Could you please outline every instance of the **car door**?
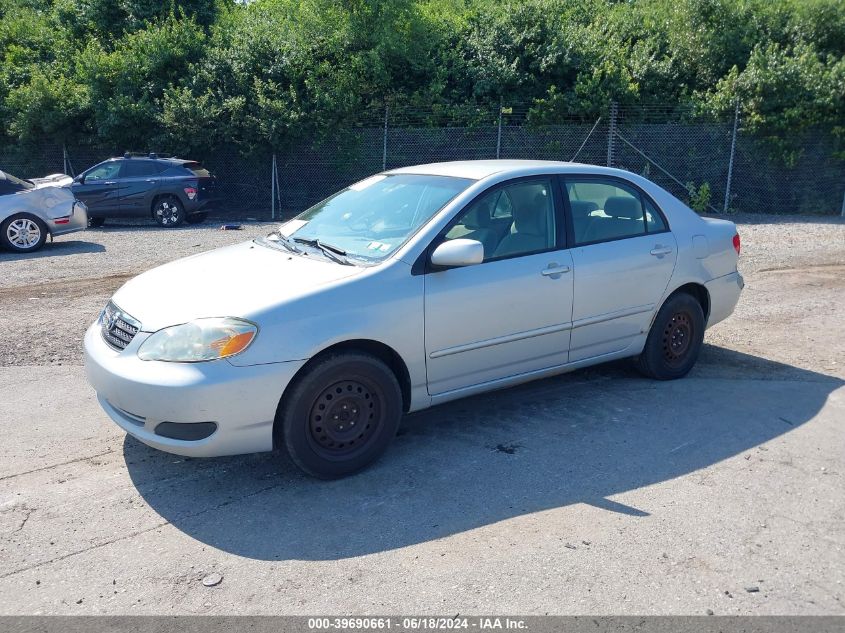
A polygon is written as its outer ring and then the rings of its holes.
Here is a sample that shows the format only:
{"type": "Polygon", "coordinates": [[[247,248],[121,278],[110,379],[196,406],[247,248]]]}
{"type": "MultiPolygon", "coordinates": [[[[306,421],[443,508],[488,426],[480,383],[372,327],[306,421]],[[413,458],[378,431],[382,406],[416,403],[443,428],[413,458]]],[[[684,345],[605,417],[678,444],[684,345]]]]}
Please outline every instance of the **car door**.
{"type": "Polygon", "coordinates": [[[561,201],[552,176],[514,180],[492,188],[467,205],[433,244],[429,252],[442,241],[459,238],[474,239],[484,244],[485,256],[481,264],[439,270],[428,267],[425,282],[425,337],[428,389],[433,396],[492,381],[567,363],[572,305],[572,258],[564,246],[565,235],[559,215],[561,201]],[[501,222],[507,213],[511,214],[510,221],[501,222]]]}
{"type": "Polygon", "coordinates": [[[123,160],[110,160],[93,167],[81,175],[80,179],[74,181],[71,187],[75,197],[85,203],[90,215],[107,214],[116,215],[120,213],[119,191],[120,187],[118,178],[123,160]]]}
{"type": "Polygon", "coordinates": [[[671,277],[677,257],[677,245],[663,215],[652,201],[631,183],[614,177],[565,176],[563,188],[568,209],[567,229],[574,265],[574,298],[570,352],[571,362],[619,352],[631,346],[648,331],[654,313],[671,277]]]}
{"type": "Polygon", "coordinates": [[[151,212],[153,199],[160,186],[160,164],[151,160],[133,158],[124,160],[119,179],[120,185],[120,202],[121,214],[132,215],[145,215],[151,212]]]}

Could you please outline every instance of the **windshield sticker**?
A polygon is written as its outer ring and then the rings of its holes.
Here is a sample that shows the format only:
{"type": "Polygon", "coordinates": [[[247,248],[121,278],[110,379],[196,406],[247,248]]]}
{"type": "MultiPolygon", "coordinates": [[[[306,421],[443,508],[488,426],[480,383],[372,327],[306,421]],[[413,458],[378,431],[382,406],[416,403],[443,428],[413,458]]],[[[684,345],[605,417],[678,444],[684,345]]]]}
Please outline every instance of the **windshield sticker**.
{"type": "Polygon", "coordinates": [[[384,175],[375,175],[366,179],[349,186],[349,189],[356,191],[361,191],[385,179],[387,177],[384,175]]]}

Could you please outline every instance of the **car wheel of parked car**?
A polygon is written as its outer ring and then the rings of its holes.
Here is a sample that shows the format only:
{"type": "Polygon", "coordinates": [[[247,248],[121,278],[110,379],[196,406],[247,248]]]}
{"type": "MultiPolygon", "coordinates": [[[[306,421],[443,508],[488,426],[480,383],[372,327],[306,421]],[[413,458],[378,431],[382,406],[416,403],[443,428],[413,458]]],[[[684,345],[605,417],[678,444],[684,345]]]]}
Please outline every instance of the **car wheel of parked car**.
{"type": "Polygon", "coordinates": [[[46,226],[39,218],[26,214],[16,214],[6,219],[0,226],[0,244],[10,250],[23,253],[35,251],[42,247],[46,240],[48,231],[46,226]]]}
{"type": "Polygon", "coordinates": [[[156,201],[153,210],[153,214],[154,218],[158,224],[164,227],[171,228],[178,226],[185,220],[185,213],[182,203],[174,196],[163,196],[156,201]]]}
{"type": "Polygon", "coordinates": [[[637,365],[640,372],[649,377],[660,380],[669,380],[683,377],[689,372],[697,360],[703,341],[705,326],[705,317],[701,306],[697,299],[686,293],[681,292],[670,297],[660,309],[652,325],[643,351],[637,360],[637,365]]]}
{"type": "Polygon", "coordinates": [[[277,423],[281,425],[281,437],[293,461],[308,474],[324,479],[337,478],[354,473],[376,460],[386,449],[396,433],[402,413],[402,397],[399,383],[390,368],[378,358],[362,353],[344,353],[330,355],[315,362],[313,366],[291,386],[280,407],[277,423]]]}
{"type": "Polygon", "coordinates": [[[105,223],[105,218],[99,217],[88,217],[88,228],[98,228],[102,227],[105,223]]]}
{"type": "Polygon", "coordinates": [[[200,212],[202,213],[197,213],[189,215],[184,220],[189,224],[197,224],[201,223],[205,221],[207,217],[207,212],[200,212]]]}

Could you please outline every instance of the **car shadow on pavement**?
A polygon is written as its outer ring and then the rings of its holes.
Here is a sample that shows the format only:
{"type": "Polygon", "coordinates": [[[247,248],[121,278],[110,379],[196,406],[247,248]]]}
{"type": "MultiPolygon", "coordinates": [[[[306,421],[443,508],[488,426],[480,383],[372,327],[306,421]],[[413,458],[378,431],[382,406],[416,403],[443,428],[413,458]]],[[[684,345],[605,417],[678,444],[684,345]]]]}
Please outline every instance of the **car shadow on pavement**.
{"type": "Polygon", "coordinates": [[[15,253],[8,251],[0,250],[0,261],[13,261],[72,255],[90,253],[104,252],[107,249],[101,244],[77,240],[62,240],[53,242],[46,242],[42,248],[36,251],[29,253],[15,253]]]}
{"type": "Polygon", "coordinates": [[[300,474],[283,452],[217,459],[187,459],[158,452],[127,436],[123,453],[132,481],[147,503],[171,524],[196,540],[239,556],[268,560],[331,560],[375,553],[433,540],[522,515],[579,503],[648,520],[662,508],[632,507],[611,496],[688,474],[752,449],[812,420],[835,389],[845,384],[843,380],[707,344],[695,370],[683,381],[659,382],[642,379],[627,362],[596,367],[481,396],[465,399],[406,416],[397,438],[386,455],[372,468],[344,480],[324,482],[300,474]]]}

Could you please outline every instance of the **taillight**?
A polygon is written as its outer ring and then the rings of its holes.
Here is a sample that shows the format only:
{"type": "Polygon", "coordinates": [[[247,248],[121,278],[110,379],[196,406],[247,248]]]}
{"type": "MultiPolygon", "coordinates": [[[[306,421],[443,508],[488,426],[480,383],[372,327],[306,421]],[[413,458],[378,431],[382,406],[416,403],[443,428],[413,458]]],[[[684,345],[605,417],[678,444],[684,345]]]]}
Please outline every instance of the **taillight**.
{"type": "Polygon", "coordinates": [[[185,187],[184,190],[189,199],[192,200],[196,197],[197,193],[197,189],[193,187],[185,187]]]}
{"type": "Polygon", "coordinates": [[[733,246],[738,256],[740,255],[741,247],[741,242],[739,234],[735,234],[733,237],[733,246]]]}

